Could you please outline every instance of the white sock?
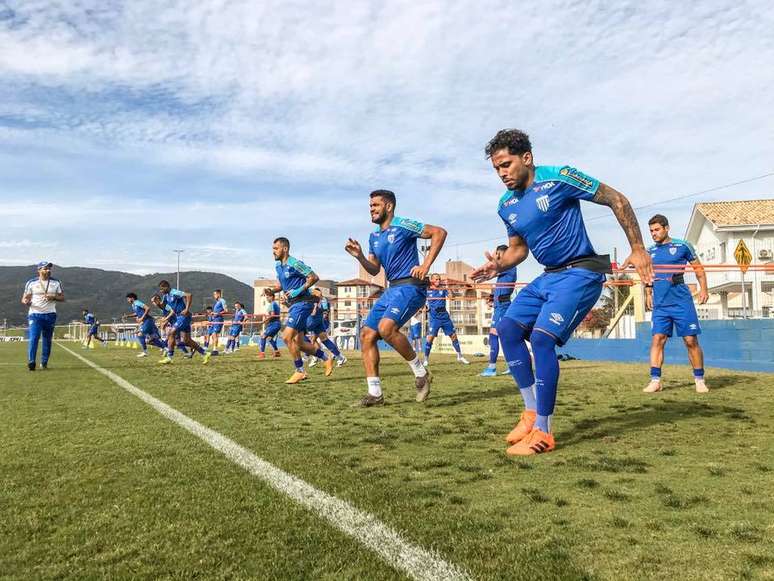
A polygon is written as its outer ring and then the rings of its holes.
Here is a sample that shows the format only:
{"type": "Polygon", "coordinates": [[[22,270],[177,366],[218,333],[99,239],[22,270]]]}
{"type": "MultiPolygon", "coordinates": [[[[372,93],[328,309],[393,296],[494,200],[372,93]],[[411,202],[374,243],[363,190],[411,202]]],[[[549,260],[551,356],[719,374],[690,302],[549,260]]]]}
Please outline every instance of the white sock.
{"type": "Polygon", "coordinates": [[[417,355],[416,354],[414,359],[408,362],[409,365],[413,372],[416,377],[423,377],[427,374],[427,370],[425,368],[422,364],[417,355]]]}
{"type": "Polygon", "coordinates": [[[382,395],[381,382],[379,377],[367,377],[367,382],[369,395],[375,397],[379,397],[382,395]]]}

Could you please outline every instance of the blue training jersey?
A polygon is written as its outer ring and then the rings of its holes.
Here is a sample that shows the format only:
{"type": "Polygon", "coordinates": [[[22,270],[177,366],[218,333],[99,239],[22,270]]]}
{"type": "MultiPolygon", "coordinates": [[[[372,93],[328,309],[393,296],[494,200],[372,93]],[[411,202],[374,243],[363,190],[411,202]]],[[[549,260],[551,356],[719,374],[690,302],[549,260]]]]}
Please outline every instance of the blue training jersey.
{"type": "Polygon", "coordinates": [[[175,314],[179,314],[185,310],[185,295],[184,291],[177,289],[172,289],[162,297],[164,303],[174,310],[175,314]]]}
{"type": "MultiPolygon", "coordinates": [[[[301,287],[305,284],[308,276],[313,273],[312,269],[301,261],[289,256],[285,265],[280,261],[275,261],[275,267],[279,283],[283,291],[288,292],[301,287]]],[[[308,289],[297,296],[310,296],[308,289]]]]}
{"type": "Polygon", "coordinates": [[[162,303],[158,308],[162,311],[163,317],[167,317],[171,313],[173,313],[171,317],[168,320],[168,324],[173,324],[176,320],[177,316],[176,315],[173,308],[167,304],[162,303]]]}
{"type": "Polygon", "coordinates": [[[424,223],[406,218],[394,217],[389,226],[383,230],[379,228],[369,236],[369,252],[376,257],[384,268],[388,281],[410,277],[412,269],[419,264],[418,251],[416,241],[420,236],[424,228],[424,223]]]}
{"type": "MultiPolygon", "coordinates": [[[[654,308],[661,306],[665,307],[678,305],[693,301],[690,291],[686,284],[673,284],[672,277],[680,272],[656,273],[653,282],[653,304],[654,308]]],[[[667,243],[651,245],[648,250],[653,262],[654,270],[660,265],[676,265],[683,266],[697,259],[695,251],[689,242],[679,239],[672,239],[667,243]]]]}
{"type": "Polygon", "coordinates": [[[494,305],[509,303],[515,288],[511,285],[517,281],[517,267],[514,267],[498,274],[496,281],[497,286],[495,288],[493,292],[494,298],[494,305]],[[507,297],[507,301],[504,297],[507,297]]]}
{"type": "Polygon", "coordinates": [[[86,324],[90,325],[94,325],[96,321],[96,320],[95,316],[91,313],[87,313],[84,317],[85,321],[86,324]]]}
{"type": "Polygon", "coordinates": [[[447,299],[449,295],[448,289],[436,288],[430,287],[427,291],[427,303],[431,317],[448,317],[447,304],[447,299]]]}
{"type": "Polygon", "coordinates": [[[224,299],[220,297],[214,304],[212,309],[213,311],[213,321],[221,322],[223,321],[223,317],[222,313],[226,311],[227,309],[226,303],[224,299]]]}
{"type": "Polygon", "coordinates": [[[267,310],[267,315],[279,318],[281,311],[280,304],[276,301],[274,301],[268,305],[267,310]]]}
{"type": "Polygon", "coordinates": [[[523,239],[539,263],[547,267],[560,266],[578,258],[596,254],[586,231],[580,207],[580,200],[591,201],[599,188],[599,181],[571,167],[537,166],[533,184],[524,191],[507,191],[500,199],[498,213],[505,224],[508,236],[518,235],[523,239]]]}
{"type": "Polygon", "coordinates": [[[137,318],[142,317],[145,313],[146,304],[139,300],[134,300],[132,306],[132,311],[137,318]]]}
{"type": "Polygon", "coordinates": [[[233,319],[233,323],[243,323],[247,315],[246,311],[243,309],[238,309],[234,314],[233,319]]]}

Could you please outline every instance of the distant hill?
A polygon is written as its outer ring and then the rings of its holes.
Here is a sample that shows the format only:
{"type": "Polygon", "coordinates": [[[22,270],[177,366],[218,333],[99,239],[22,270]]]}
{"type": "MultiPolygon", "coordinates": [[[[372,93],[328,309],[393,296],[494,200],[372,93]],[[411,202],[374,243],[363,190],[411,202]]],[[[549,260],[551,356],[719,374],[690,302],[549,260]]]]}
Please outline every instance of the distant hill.
{"type": "MultiPolygon", "coordinates": [[[[58,321],[63,322],[81,318],[81,308],[90,308],[100,321],[104,323],[128,313],[128,306],[125,299],[126,292],[135,292],[145,303],[157,290],[158,281],[165,279],[175,286],[176,273],[162,273],[143,276],[123,272],[79,267],[60,267],[55,265],[52,275],[62,281],[66,301],[57,305],[58,321]]],[[[205,305],[212,304],[212,291],[217,288],[221,289],[230,308],[236,300],[244,303],[248,312],[253,313],[253,291],[252,287],[226,275],[208,272],[192,271],[181,273],[181,287],[194,295],[193,309],[200,312],[205,305]]],[[[9,325],[25,324],[27,310],[20,300],[26,280],[37,276],[34,266],[0,266],[0,325],[5,318],[9,325]]]]}

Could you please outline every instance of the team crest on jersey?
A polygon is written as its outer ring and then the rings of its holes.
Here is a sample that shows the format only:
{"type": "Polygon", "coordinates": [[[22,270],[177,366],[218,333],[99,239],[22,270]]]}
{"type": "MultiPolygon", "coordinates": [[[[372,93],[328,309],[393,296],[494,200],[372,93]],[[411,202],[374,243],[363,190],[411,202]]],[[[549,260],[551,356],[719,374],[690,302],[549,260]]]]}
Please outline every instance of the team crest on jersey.
{"type": "Polygon", "coordinates": [[[669,249],[669,253],[672,255],[676,255],[677,251],[677,249],[676,247],[672,247],[669,249]]]}
{"type": "Polygon", "coordinates": [[[517,214],[516,213],[512,213],[508,216],[508,220],[510,224],[514,224],[516,222],[517,218],[517,214]]]}
{"type": "Polygon", "coordinates": [[[392,233],[388,235],[387,239],[390,244],[394,243],[396,238],[395,234],[392,234],[392,233]]]}
{"type": "Polygon", "coordinates": [[[547,212],[549,208],[549,197],[546,193],[546,195],[541,196],[536,199],[536,203],[539,209],[544,212],[547,212]]]}

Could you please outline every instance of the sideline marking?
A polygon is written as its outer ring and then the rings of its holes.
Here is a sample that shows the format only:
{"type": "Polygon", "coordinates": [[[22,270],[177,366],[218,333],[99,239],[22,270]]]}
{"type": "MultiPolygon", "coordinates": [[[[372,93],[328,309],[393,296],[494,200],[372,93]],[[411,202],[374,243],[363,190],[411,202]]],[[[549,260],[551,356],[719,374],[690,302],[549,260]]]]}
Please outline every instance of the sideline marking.
{"type": "Polygon", "coordinates": [[[150,406],[163,416],[190,432],[235,463],[267,484],[323,518],[336,528],[359,542],[377,554],[389,565],[415,579],[424,581],[471,580],[470,575],[462,569],[445,561],[435,552],[421,548],[407,541],[395,530],[380,521],[374,516],[358,509],[348,502],[319,490],[303,480],[286,472],[266,461],[222,434],[199,423],[165,403],[133,385],[118,375],[100,366],[61,344],[56,343],[60,347],[150,406]]]}

